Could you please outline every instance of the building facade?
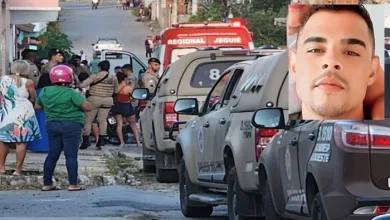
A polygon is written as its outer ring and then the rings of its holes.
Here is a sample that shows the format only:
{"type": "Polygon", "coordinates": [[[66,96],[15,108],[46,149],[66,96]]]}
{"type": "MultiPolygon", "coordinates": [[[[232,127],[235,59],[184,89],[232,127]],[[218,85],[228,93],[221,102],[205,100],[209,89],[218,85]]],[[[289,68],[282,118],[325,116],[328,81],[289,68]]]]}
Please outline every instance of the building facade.
{"type": "Polygon", "coordinates": [[[36,23],[45,23],[51,21],[57,21],[60,9],[59,5],[59,0],[0,0],[0,65],[0,75],[3,75],[7,73],[9,68],[9,64],[16,55],[17,52],[14,46],[18,43],[17,35],[20,31],[28,33],[34,32],[35,24],[32,30],[27,27],[29,24],[36,23]],[[24,24],[24,27],[20,26],[24,24]]]}

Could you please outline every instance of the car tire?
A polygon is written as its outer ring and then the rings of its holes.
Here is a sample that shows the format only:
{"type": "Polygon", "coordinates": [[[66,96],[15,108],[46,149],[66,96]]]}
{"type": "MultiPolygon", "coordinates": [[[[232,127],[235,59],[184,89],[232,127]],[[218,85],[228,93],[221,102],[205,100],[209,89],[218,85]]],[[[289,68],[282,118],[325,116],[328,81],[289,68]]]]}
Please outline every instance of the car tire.
{"type": "Polygon", "coordinates": [[[263,198],[264,209],[265,219],[270,220],[284,220],[284,218],[280,217],[278,213],[276,213],[276,212],[273,201],[272,195],[270,189],[268,180],[266,178],[265,182],[265,186],[263,198]]]}
{"type": "Polygon", "coordinates": [[[199,188],[191,183],[187,172],[184,160],[181,160],[179,167],[179,182],[180,202],[180,206],[182,214],[186,217],[208,217],[212,214],[213,210],[213,206],[200,206],[204,204],[201,204],[191,201],[188,196],[194,193],[197,193],[201,190],[199,188]]]}
{"type": "Polygon", "coordinates": [[[179,179],[177,169],[162,169],[156,168],[156,178],[157,182],[162,183],[177,183],[179,179]]]}
{"type": "MultiPolygon", "coordinates": [[[[152,161],[151,160],[147,160],[143,159],[143,172],[146,173],[155,173],[156,171],[156,169],[155,164],[150,164],[152,161]]],[[[143,143],[142,148],[142,154],[143,156],[146,154],[144,153],[148,151],[148,150],[144,145],[143,143]]],[[[154,160],[153,162],[154,163],[154,160]]]]}
{"type": "Polygon", "coordinates": [[[327,220],[327,219],[324,206],[323,205],[320,194],[318,193],[317,193],[313,200],[311,207],[311,219],[314,220],[327,220]]]}
{"type": "Polygon", "coordinates": [[[237,203],[237,194],[235,193],[241,190],[239,185],[238,180],[236,169],[235,167],[234,167],[230,169],[228,176],[228,189],[227,193],[228,205],[228,216],[229,220],[246,220],[259,219],[255,217],[247,217],[239,215],[240,214],[236,211],[237,209],[236,205],[237,203]]]}

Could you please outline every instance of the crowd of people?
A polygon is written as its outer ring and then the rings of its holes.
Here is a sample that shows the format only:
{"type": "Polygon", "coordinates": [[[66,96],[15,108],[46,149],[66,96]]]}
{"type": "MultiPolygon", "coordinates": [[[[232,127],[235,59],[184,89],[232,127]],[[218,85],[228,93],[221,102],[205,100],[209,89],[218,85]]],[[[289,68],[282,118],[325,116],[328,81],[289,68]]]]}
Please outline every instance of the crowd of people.
{"type": "Polygon", "coordinates": [[[82,60],[83,56],[82,52],[78,55],[73,55],[69,62],[64,63],[64,53],[59,49],[49,50],[47,62],[42,66],[36,65],[36,51],[27,49],[22,52],[22,60],[16,60],[11,64],[10,74],[0,77],[0,175],[6,173],[5,161],[10,147],[16,148],[16,155],[17,165],[13,175],[18,176],[22,175],[22,167],[27,150],[28,142],[39,140],[42,136],[40,127],[44,126],[48,137],[49,151],[44,164],[44,182],[43,191],[54,190],[58,189],[53,185],[52,179],[53,173],[62,151],[64,151],[68,173],[69,186],[68,191],[83,190],[77,183],[78,169],[78,149],[86,149],[91,145],[90,140],[91,130],[95,137],[97,150],[101,150],[105,143],[105,137],[107,133],[107,118],[110,112],[115,116],[117,123],[117,132],[121,147],[128,146],[123,138],[122,131],[123,122],[127,121],[132,129],[138,148],[141,144],[138,129],[136,123],[135,111],[132,104],[133,100],[131,96],[133,89],[137,87],[149,88],[152,93],[158,81],[157,73],[160,67],[160,60],[153,58],[149,59],[149,67],[139,81],[133,73],[131,64],[127,64],[121,67],[116,67],[114,73],[109,72],[110,64],[108,60],[101,61],[96,57],[88,64],[87,60],[82,60]],[[38,124],[36,111],[44,110],[46,121],[45,125],[38,124]]]}

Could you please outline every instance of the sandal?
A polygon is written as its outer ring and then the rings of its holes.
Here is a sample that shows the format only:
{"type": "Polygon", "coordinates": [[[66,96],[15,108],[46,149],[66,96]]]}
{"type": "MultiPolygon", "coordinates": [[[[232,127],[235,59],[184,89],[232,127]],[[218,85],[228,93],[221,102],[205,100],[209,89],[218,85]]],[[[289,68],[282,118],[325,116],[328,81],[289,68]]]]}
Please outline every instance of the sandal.
{"type": "Polygon", "coordinates": [[[15,172],[11,175],[16,176],[22,176],[22,174],[20,173],[15,172]]]}
{"type": "Polygon", "coordinates": [[[70,189],[69,187],[68,191],[81,191],[86,189],[82,186],[81,186],[77,188],[74,188],[70,189]]]}
{"type": "Polygon", "coordinates": [[[52,191],[61,190],[61,188],[57,186],[50,186],[52,187],[45,189],[44,187],[40,190],[43,191],[52,191]]]}

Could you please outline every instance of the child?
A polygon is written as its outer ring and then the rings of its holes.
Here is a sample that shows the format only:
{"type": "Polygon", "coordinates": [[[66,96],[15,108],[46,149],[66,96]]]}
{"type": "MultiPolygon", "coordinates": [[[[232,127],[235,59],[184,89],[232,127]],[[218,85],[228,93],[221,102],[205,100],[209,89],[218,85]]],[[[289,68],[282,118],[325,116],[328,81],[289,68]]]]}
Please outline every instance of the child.
{"type": "Polygon", "coordinates": [[[78,163],[77,159],[81,133],[85,119],[85,115],[84,111],[88,111],[92,108],[85,98],[76,92],[70,87],[73,82],[73,72],[71,68],[65,65],[56,65],[50,71],[49,76],[53,85],[45,87],[41,90],[34,108],[38,110],[43,109],[46,116],[46,128],[49,138],[49,151],[44,164],[44,184],[42,191],[58,190],[59,188],[53,185],[52,178],[56,165],[62,151],[63,150],[65,154],[66,164],[68,172],[69,187],[68,188],[69,191],[75,191],[84,190],[84,188],[78,185],[78,163]]]}

